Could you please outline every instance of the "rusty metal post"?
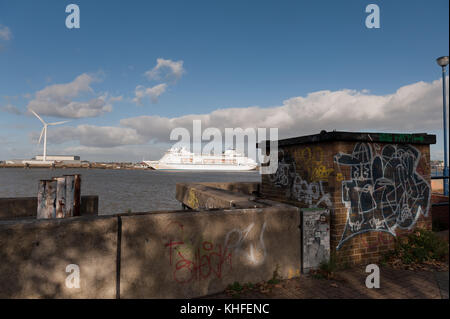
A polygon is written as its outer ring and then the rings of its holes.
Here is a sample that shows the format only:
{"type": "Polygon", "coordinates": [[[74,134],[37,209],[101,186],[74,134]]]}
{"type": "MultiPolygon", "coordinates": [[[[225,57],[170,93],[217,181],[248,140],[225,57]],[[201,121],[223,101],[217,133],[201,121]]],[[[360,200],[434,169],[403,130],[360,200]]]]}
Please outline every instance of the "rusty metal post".
{"type": "Polygon", "coordinates": [[[38,196],[37,215],[37,219],[48,219],[56,217],[56,194],[57,182],[54,180],[40,180],[38,188],[38,196]]]}
{"type": "Polygon", "coordinates": [[[71,217],[75,215],[73,215],[74,207],[74,198],[75,180],[75,176],[73,175],[64,175],[66,188],[66,193],[65,197],[66,201],[65,212],[65,217],[71,217]]]}
{"type": "Polygon", "coordinates": [[[73,216],[80,216],[81,214],[81,175],[79,174],[75,174],[74,177],[74,199],[73,212],[73,216]]]}
{"type": "Polygon", "coordinates": [[[55,180],[57,185],[56,188],[56,218],[64,218],[66,214],[65,215],[66,205],[66,187],[65,178],[63,177],[56,177],[52,179],[55,180]]]}

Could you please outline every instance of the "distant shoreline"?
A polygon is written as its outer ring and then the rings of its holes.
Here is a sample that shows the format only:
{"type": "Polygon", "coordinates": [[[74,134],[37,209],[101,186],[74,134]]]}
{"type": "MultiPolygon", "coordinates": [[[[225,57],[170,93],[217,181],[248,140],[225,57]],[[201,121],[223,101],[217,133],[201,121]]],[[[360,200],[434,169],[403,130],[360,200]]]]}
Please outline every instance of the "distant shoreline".
{"type": "MultiPolygon", "coordinates": [[[[11,168],[34,169],[95,169],[121,170],[142,170],[159,171],[161,170],[156,170],[150,167],[146,167],[134,166],[136,164],[122,163],[105,163],[75,164],[65,164],[57,163],[53,165],[40,165],[32,164],[34,165],[20,164],[0,164],[0,168],[11,168]]],[[[258,169],[247,171],[229,171],[232,172],[250,172],[259,171],[259,166],[258,169]]],[[[191,171],[189,170],[173,170],[173,171],[191,171]]],[[[213,172],[218,172],[216,171],[210,171],[213,172]]],[[[172,171],[172,170],[167,170],[168,171],[172,171]]],[[[163,170],[161,171],[167,171],[163,170]]]]}
{"type": "Polygon", "coordinates": [[[101,163],[79,164],[66,164],[56,163],[52,165],[40,165],[32,164],[34,165],[24,164],[0,164],[0,168],[22,168],[26,169],[41,168],[66,169],[77,169],[81,168],[86,169],[113,169],[118,170],[116,169],[129,170],[155,170],[149,167],[144,167],[134,166],[133,164],[123,163],[113,163],[109,164],[105,163],[105,164],[101,163]]]}

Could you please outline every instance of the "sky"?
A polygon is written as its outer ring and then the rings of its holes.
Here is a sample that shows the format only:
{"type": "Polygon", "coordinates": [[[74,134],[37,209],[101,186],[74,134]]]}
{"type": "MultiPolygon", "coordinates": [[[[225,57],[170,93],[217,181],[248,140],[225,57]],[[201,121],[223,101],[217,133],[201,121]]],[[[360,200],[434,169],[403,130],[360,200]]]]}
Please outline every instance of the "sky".
{"type": "Polygon", "coordinates": [[[33,109],[48,122],[70,121],[48,129],[48,154],[73,154],[90,161],[138,161],[159,158],[174,142],[169,139],[171,130],[178,127],[192,128],[193,119],[202,119],[202,128],[278,128],[280,138],[314,134],[327,130],[420,133],[437,134],[437,144],[431,147],[431,159],[443,159],[441,70],[435,59],[449,53],[449,1],[437,1],[376,1],[370,0],[320,1],[255,1],[251,0],[181,1],[48,0],[44,1],[0,0],[0,160],[29,158],[42,153],[42,145],[37,145],[42,125],[28,110],[33,109]],[[366,6],[375,3],[380,9],[380,28],[366,28],[366,6]],[[80,28],[66,28],[66,5],[77,4],[80,11],[80,28]]]}

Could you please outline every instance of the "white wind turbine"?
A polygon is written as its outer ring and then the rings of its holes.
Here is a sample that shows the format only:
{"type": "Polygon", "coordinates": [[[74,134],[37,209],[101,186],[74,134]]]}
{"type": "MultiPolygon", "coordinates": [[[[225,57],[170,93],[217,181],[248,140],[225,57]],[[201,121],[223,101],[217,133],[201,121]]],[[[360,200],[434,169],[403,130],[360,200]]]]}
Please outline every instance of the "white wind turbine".
{"type": "Polygon", "coordinates": [[[38,143],[39,145],[44,134],[44,144],[43,157],[43,161],[46,161],[47,145],[47,127],[50,125],[56,125],[63,124],[68,122],[70,121],[63,121],[50,123],[46,123],[38,114],[31,109],[30,110],[43,124],[44,125],[42,129],[38,143]]]}

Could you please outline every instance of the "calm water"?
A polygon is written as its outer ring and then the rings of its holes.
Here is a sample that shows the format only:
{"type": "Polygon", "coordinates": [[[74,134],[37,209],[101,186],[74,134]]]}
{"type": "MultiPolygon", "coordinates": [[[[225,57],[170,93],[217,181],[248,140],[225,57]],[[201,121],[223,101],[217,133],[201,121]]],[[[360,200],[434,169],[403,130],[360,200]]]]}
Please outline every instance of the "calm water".
{"type": "Polygon", "coordinates": [[[82,195],[99,195],[99,214],[107,214],[125,212],[130,209],[134,211],[162,210],[171,209],[180,209],[181,205],[175,198],[175,183],[190,182],[228,182],[251,181],[260,181],[259,171],[243,172],[204,172],[137,170],[74,169],[48,169],[0,168],[0,197],[10,197],[37,196],[38,180],[43,179],[77,173],[81,174],[82,182],[81,187],[82,195]]]}

